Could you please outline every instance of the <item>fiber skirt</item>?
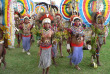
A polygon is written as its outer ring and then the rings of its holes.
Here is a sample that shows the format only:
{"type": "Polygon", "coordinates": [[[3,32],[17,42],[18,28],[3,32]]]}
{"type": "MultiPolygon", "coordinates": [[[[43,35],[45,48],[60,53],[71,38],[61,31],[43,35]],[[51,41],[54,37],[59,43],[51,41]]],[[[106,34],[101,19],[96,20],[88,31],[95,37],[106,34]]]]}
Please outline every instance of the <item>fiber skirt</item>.
{"type": "Polygon", "coordinates": [[[51,65],[51,48],[52,47],[48,48],[45,50],[44,51],[42,47],[42,49],[40,59],[39,66],[37,67],[40,67],[44,69],[45,69],[51,65]]]}
{"type": "Polygon", "coordinates": [[[32,37],[22,37],[22,44],[25,51],[28,51],[30,48],[30,38],[32,37]]]}
{"type": "Polygon", "coordinates": [[[73,51],[69,56],[70,59],[71,57],[71,63],[74,63],[74,65],[78,65],[82,60],[83,56],[83,49],[82,48],[84,47],[73,47],[74,50],[73,51]]]}
{"type": "Polygon", "coordinates": [[[99,43],[102,44],[103,44],[103,40],[104,36],[102,35],[98,35],[99,39],[99,43]]]}
{"type": "Polygon", "coordinates": [[[52,48],[52,57],[56,57],[57,55],[57,43],[53,45],[52,48]]]}

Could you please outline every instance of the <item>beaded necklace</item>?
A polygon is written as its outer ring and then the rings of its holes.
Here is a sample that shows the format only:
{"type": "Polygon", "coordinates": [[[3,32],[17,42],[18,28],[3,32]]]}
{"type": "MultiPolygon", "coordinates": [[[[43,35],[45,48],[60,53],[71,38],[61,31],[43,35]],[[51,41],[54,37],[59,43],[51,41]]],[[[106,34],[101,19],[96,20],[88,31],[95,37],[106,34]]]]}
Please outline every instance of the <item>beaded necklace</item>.
{"type": "Polygon", "coordinates": [[[81,27],[79,26],[80,27],[72,26],[71,29],[73,33],[74,34],[78,33],[79,34],[83,34],[83,31],[81,27]]]}
{"type": "Polygon", "coordinates": [[[26,29],[30,26],[29,22],[28,24],[23,24],[24,28],[25,29],[26,29]]]}
{"type": "Polygon", "coordinates": [[[47,37],[47,35],[48,37],[51,29],[45,30],[47,29],[43,29],[42,34],[43,32],[43,36],[47,37]]]}

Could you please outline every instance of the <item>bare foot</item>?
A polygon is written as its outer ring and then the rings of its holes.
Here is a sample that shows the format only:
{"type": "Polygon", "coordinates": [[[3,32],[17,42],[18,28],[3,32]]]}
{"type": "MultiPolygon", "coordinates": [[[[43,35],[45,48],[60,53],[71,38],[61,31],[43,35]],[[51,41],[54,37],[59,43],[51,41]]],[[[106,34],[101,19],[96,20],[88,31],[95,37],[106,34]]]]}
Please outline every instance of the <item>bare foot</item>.
{"type": "Polygon", "coordinates": [[[63,58],[63,56],[59,56],[59,58],[63,58]]]}
{"type": "Polygon", "coordinates": [[[70,60],[70,64],[69,62],[70,66],[72,66],[71,57],[70,60]]]}
{"type": "Polygon", "coordinates": [[[45,74],[45,70],[44,68],[42,74],[45,74]]]}
{"type": "Polygon", "coordinates": [[[77,64],[75,67],[77,70],[81,70],[77,64]]]}
{"type": "Polygon", "coordinates": [[[6,67],[4,66],[2,68],[4,71],[6,67]]]}
{"type": "Polygon", "coordinates": [[[53,65],[57,66],[55,65],[57,65],[55,59],[55,57],[52,57],[53,63],[53,65]]]}
{"type": "Polygon", "coordinates": [[[56,66],[57,66],[57,64],[54,60],[53,64],[56,66]]]}
{"type": "Polygon", "coordinates": [[[97,65],[100,66],[101,66],[100,62],[97,62],[97,65]]]}
{"type": "Polygon", "coordinates": [[[61,58],[63,58],[63,54],[61,54],[61,58]]]}
{"type": "Polygon", "coordinates": [[[4,71],[6,68],[6,62],[2,68],[4,71]]]}
{"type": "Polygon", "coordinates": [[[72,63],[70,61],[70,66],[72,66],[72,63]]]}

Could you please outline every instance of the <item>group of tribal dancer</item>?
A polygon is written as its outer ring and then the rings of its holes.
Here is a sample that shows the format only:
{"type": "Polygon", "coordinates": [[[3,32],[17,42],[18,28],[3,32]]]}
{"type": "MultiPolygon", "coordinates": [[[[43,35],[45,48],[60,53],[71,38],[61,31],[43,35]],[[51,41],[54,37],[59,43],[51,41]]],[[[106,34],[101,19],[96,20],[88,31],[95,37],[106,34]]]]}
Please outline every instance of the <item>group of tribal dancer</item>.
{"type": "MultiPolygon", "coordinates": [[[[40,55],[39,68],[40,66],[43,70],[43,74],[48,74],[49,72],[49,68],[51,64],[51,60],[53,60],[53,62],[56,66],[55,56],[56,58],[58,51],[57,47],[59,47],[60,51],[60,56],[63,57],[63,55],[62,50],[63,52],[62,46],[63,41],[65,40],[67,44],[67,51],[69,55],[68,57],[70,58],[70,63],[71,65],[74,64],[76,69],[79,70],[81,70],[79,66],[77,65],[82,61],[83,55],[83,49],[85,48],[93,51],[96,53],[92,53],[92,58],[96,58],[97,60],[97,65],[99,66],[101,65],[99,61],[99,52],[101,48],[102,45],[105,44],[107,35],[108,34],[107,30],[107,26],[104,25],[104,18],[102,13],[100,12],[96,12],[94,15],[93,20],[93,24],[89,27],[84,27],[82,23],[82,21],[79,14],[75,13],[71,16],[70,21],[67,21],[71,24],[67,27],[65,27],[64,22],[62,16],[59,12],[56,12],[54,15],[52,12],[46,11],[48,12],[40,12],[36,17],[34,14],[30,17],[29,15],[21,16],[20,13],[16,12],[15,13],[15,28],[16,32],[15,32],[17,40],[18,45],[16,46],[19,47],[22,40],[23,51],[21,52],[27,52],[27,55],[32,55],[29,50],[32,44],[33,41],[34,43],[34,33],[37,37],[37,42],[39,46],[40,51],[40,55]],[[89,29],[90,37],[88,38],[85,34],[85,30],[88,29],[89,29]],[[91,42],[95,41],[94,42],[94,43],[91,42]]],[[[1,42],[2,38],[3,38],[1,34],[0,35],[0,45],[4,42],[1,42]]],[[[1,27],[0,29],[0,33],[2,31],[1,27]]],[[[0,26],[2,26],[1,24],[0,26]]],[[[0,48],[2,48],[1,46],[0,48]]]]}

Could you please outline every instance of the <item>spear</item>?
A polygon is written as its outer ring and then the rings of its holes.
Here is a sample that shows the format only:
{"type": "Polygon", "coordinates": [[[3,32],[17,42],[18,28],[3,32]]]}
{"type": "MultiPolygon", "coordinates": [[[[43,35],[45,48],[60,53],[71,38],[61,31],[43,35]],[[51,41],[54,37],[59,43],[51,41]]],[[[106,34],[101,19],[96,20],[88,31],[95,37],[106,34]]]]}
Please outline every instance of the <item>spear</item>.
{"type": "Polygon", "coordinates": [[[74,8],[72,10],[72,15],[75,14],[75,0],[72,0],[72,4],[74,8]]]}
{"type": "Polygon", "coordinates": [[[51,0],[50,1],[50,13],[52,11],[51,4],[52,3],[51,0]]]}

